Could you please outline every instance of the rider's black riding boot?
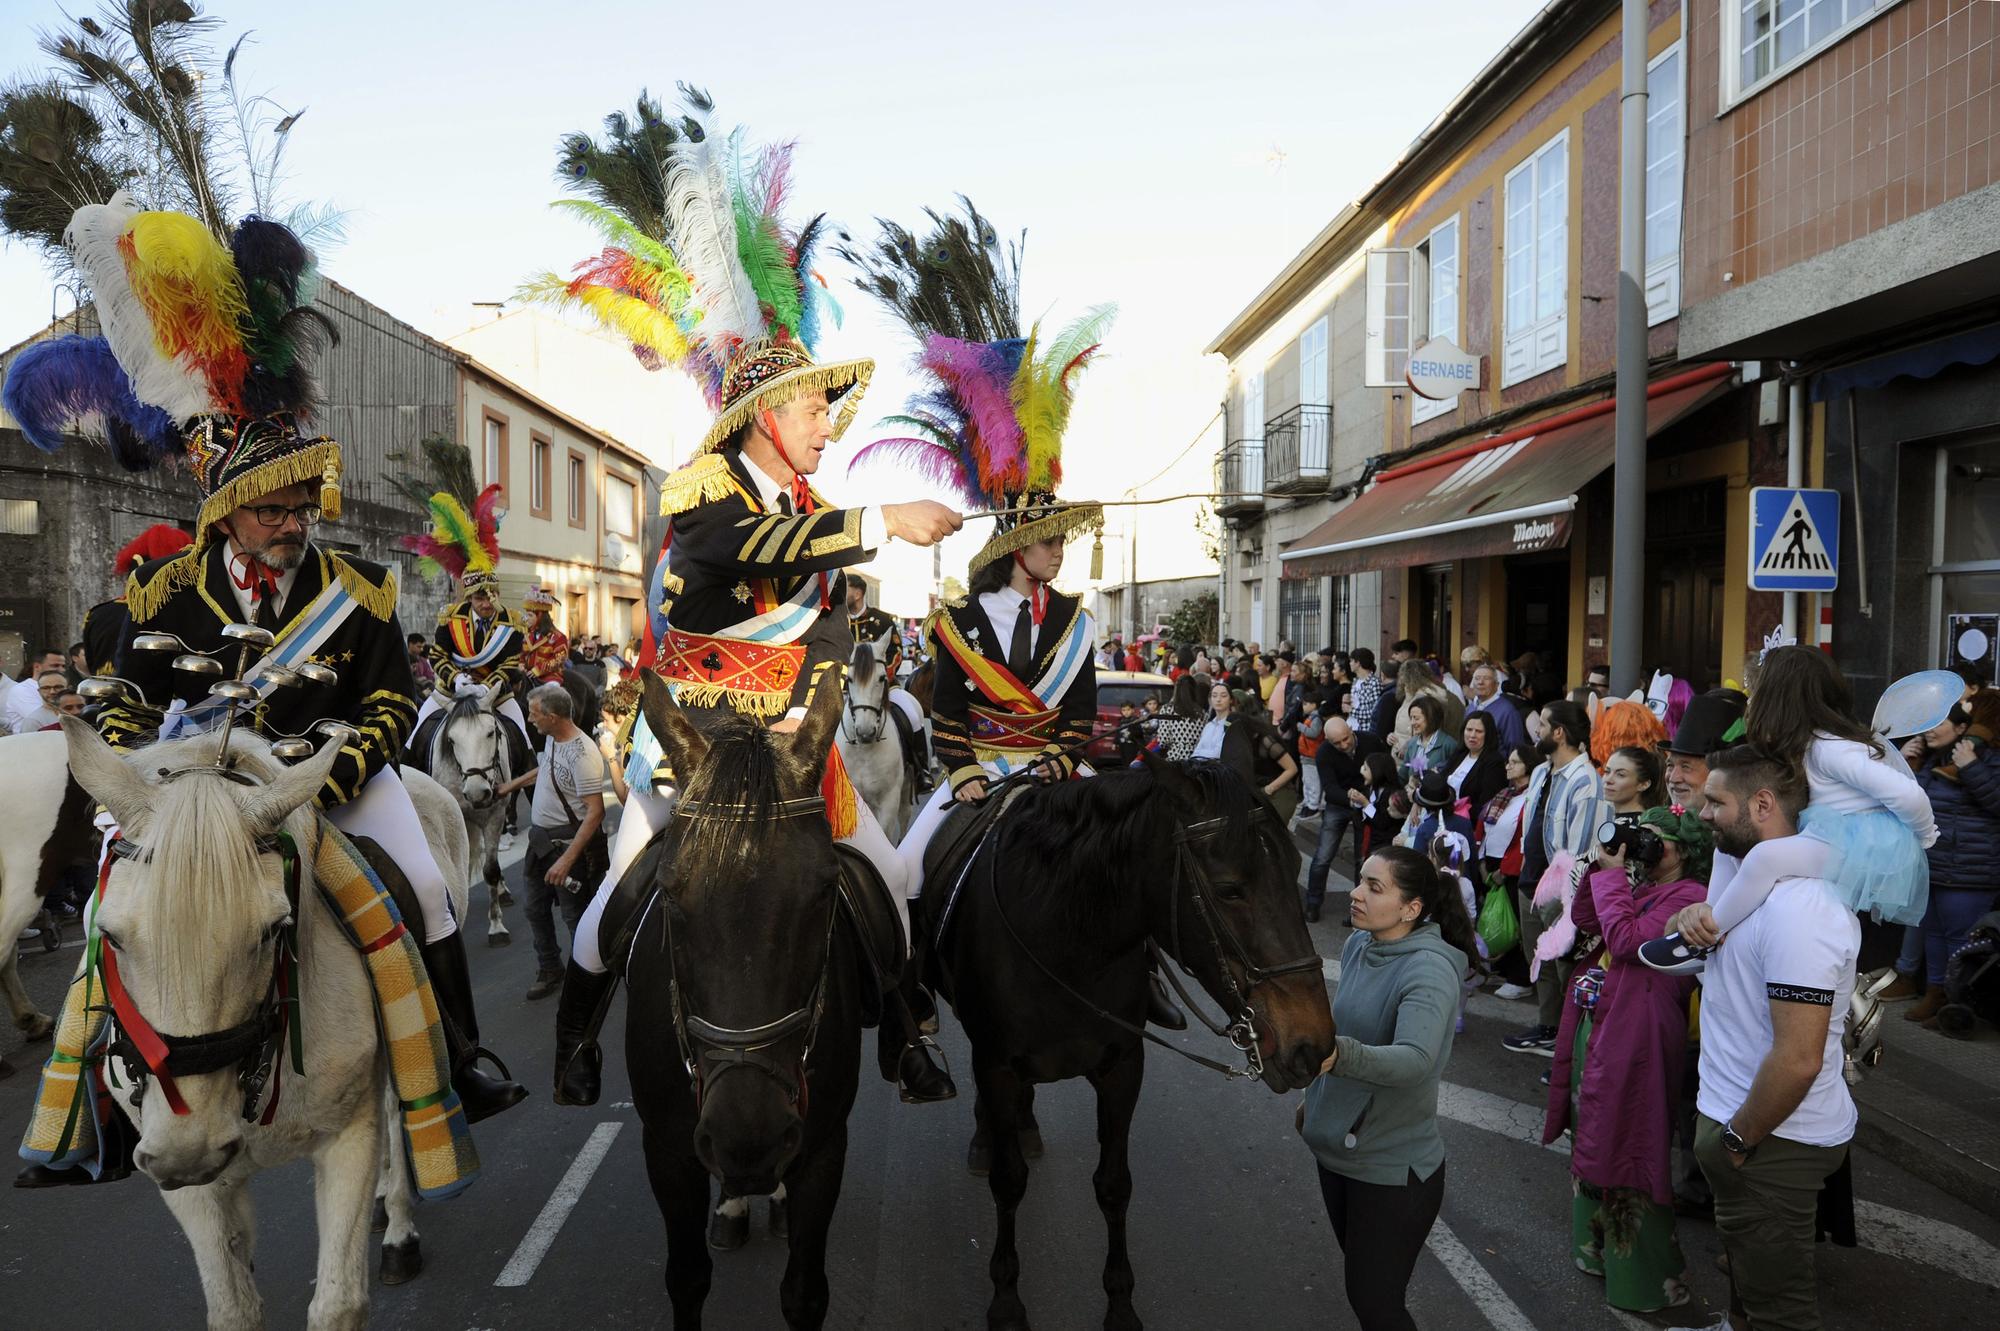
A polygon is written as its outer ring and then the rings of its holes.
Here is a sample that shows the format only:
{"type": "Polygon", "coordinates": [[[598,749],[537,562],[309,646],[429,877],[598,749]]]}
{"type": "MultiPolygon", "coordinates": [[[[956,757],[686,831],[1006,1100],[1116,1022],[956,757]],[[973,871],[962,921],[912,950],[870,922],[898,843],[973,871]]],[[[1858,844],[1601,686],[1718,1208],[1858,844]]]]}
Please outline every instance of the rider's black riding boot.
{"type": "Polygon", "coordinates": [[[616,978],[610,973],[595,973],[582,968],[573,960],[568,963],[563,979],[556,1017],[554,1097],[559,1105],[580,1106],[596,1104],[601,1090],[602,1053],[592,1029],[598,1009],[616,978]]]}
{"type": "Polygon", "coordinates": [[[1184,1031],[1187,1027],[1187,1019],[1171,998],[1157,968],[1148,971],[1148,1003],[1147,1020],[1149,1024],[1173,1031],[1184,1031]]]}
{"type": "Polygon", "coordinates": [[[478,1025],[473,1003],[469,971],[459,931],[442,940],[421,945],[421,952],[443,1022],[453,1087],[458,1094],[468,1125],[504,1111],[527,1097],[528,1090],[514,1081],[499,1058],[479,1045],[478,1025]],[[491,1060],[499,1070],[497,1078],[476,1066],[482,1058],[491,1060]]]}
{"type": "Polygon", "coordinates": [[[884,993],[885,1007],[878,1032],[878,1063],[884,1079],[897,1082],[901,1100],[906,1103],[932,1103],[956,1098],[957,1091],[950,1074],[933,1061],[932,1052],[937,1049],[935,1042],[923,1034],[907,999],[899,987],[884,993]]]}
{"type": "Polygon", "coordinates": [[[100,1172],[94,1179],[82,1165],[59,1168],[40,1163],[32,1164],[21,1170],[14,1181],[14,1187],[27,1189],[115,1182],[128,1177],[133,1169],[133,1155],[137,1134],[127,1121],[122,1110],[113,1109],[109,1123],[99,1127],[100,1172]]]}

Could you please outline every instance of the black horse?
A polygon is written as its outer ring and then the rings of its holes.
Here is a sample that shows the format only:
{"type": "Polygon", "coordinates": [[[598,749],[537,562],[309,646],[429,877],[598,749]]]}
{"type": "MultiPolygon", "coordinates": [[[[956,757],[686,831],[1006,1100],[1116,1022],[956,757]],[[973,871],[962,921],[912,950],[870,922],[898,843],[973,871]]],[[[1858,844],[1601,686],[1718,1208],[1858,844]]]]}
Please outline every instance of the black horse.
{"type": "Polygon", "coordinates": [[[1296,883],[1299,855],[1267,799],[1218,764],[1173,765],[1148,758],[1142,767],[1025,791],[1008,807],[967,864],[928,874],[913,929],[934,940],[930,971],[970,1038],[978,1094],[974,1114],[991,1155],[989,1184],[999,1213],[988,1318],[991,1328],[1026,1328],[1027,1315],[1019,1294],[1015,1215],[1028,1181],[1020,1134],[1029,1121],[1034,1084],[1084,1076],[1096,1092],[1100,1157],[1093,1184],[1110,1235],[1103,1277],[1107,1328],[1139,1328],[1125,1228],[1132,1183],[1127,1157],[1130,1126],[1142,1083],[1150,940],[1156,940],[1225,1010],[1225,1022],[1207,1024],[1233,1040],[1248,1066],[1220,1070],[1259,1077],[1276,1093],[1308,1085],[1333,1047],[1334,1030],[1320,963],[1306,928],[1296,883]]]}
{"type": "Polygon", "coordinates": [[[665,1222],[668,1244],[666,1282],[678,1331],[698,1329],[713,1267],[705,1239],[712,1174],[732,1196],[768,1195],[782,1179],[787,1188],[789,1259],[781,1287],[782,1316],[791,1328],[819,1328],[829,1307],[825,1244],[844,1174],[848,1117],[857,1089],[863,1007],[861,947],[837,904],[839,863],[821,800],[820,782],[841,716],[841,690],[822,687],[798,730],[788,738],[736,717],[696,726],[673,702],[659,677],[644,676],[643,713],[676,772],[688,774],[673,820],[634,868],[650,872],[659,889],[639,919],[628,967],[627,1059],[651,1186],[665,1222]]]}

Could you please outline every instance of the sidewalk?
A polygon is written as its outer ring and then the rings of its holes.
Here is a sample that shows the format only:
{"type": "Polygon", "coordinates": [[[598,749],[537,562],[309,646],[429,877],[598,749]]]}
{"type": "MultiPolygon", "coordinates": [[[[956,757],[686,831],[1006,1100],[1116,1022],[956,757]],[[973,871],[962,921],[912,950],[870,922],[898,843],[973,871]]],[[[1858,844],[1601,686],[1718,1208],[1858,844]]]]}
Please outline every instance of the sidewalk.
{"type": "MultiPolygon", "coordinates": [[[[1902,1019],[1909,1003],[1891,1004],[1882,1027],[1884,1058],[1853,1093],[1861,1114],[1854,1141],[1859,1148],[1887,1160],[1989,1216],[2000,1218],[2000,1032],[1983,1024],[1973,1039],[1958,1040],[1902,1019]]],[[[1312,926],[1323,957],[1336,958],[1347,936],[1345,895],[1351,888],[1352,852],[1344,843],[1329,877],[1322,924],[1312,926]]],[[[1303,859],[1309,864],[1317,834],[1316,821],[1293,831],[1303,859]]]]}

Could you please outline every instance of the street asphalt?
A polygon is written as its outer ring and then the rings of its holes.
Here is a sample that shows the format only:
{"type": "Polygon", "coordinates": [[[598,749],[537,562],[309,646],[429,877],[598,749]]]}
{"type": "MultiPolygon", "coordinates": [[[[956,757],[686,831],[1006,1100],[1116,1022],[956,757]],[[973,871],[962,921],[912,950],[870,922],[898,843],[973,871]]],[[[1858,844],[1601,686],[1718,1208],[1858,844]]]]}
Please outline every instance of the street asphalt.
{"type": "MultiPolygon", "coordinates": [[[[508,910],[514,945],[490,949],[470,939],[485,1040],[535,1092],[527,1103],[476,1128],[484,1174],[460,1199],[419,1209],[425,1269],[412,1284],[374,1289],[372,1326],[416,1331],[666,1327],[663,1230],[648,1187],[621,1053],[613,1052],[600,1105],[561,1110],[548,1097],[554,1001],[525,1002],[534,956],[519,907],[508,910]]],[[[1131,1239],[1140,1314],[1154,1329],[1353,1327],[1311,1159],[1291,1128],[1297,1099],[1222,1078],[1154,1050],[1134,1128],[1131,1239]]],[[[1538,1146],[1546,1059],[1503,1052],[1498,1042],[1533,1014],[1485,993],[1475,998],[1447,1069],[1443,1109],[1449,1169],[1443,1212],[1411,1284],[1410,1307],[1424,1328],[1572,1328],[1706,1323],[1727,1296],[1714,1227],[1702,1219],[1682,1221],[1696,1304],[1653,1320],[1614,1313],[1568,1258],[1569,1179],[1565,1154],[1538,1146]]],[[[850,1125],[850,1154],[829,1257],[833,1327],[892,1330],[983,1327],[993,1214],[985,1183],[963,1168],[972,1102],[908,1107],[868,1067],[850,1125]]],[[[0,1193],[0,1329],[199,1328],[203,1304],[188,1248],[150,1182],[139,1175],[114,1186],[0,1193]]],[[[2000,1224],[1875,1156],[1856,1152],[1863,1248],[1820,1250],[1820,1288],[1827,1327],[1952,1331],[1984,1320],[1975,1310],[2000,1296],[2000,1224]]],[[[1060,1330],[1100,1324],[1103,1229],[1089,1180],[1095,1161],[1092,1096],[1082,1082],[1044,1088],[1037,1102],[1047,1144],[1021,1212],[1022,1292],[1036,1326],[1060,1330]]],[[[310,1296],[314,1247],[309,1166],[300,1163],[259,1179],[257,1269],[271,1327],[301,1326],[310,1296]]],[[[718,1255],[706,1326],[724,1329],[782,1327],[776,1291],[785,1256],[758,1210],[749,1247],[718,1255]]],[[[28,1047],[8,1028],[0,1046],[19,1071],[0,1085],[0,1120],[11,1134],[24,1120],[46,1044],[28,1047]]],[[[79,953],[23,943],[29,991],[51,1013],[79,953]]],[[[1314,935],[1324,958],[1338,958],[1345,898],[1336,894],[1314,935]]],[[[967,1046],[947,1014],[941,1041],[969,1092],[967,1046]]],[[[605,1045],[622,1051],[622,1002],[605,1045]]]]}

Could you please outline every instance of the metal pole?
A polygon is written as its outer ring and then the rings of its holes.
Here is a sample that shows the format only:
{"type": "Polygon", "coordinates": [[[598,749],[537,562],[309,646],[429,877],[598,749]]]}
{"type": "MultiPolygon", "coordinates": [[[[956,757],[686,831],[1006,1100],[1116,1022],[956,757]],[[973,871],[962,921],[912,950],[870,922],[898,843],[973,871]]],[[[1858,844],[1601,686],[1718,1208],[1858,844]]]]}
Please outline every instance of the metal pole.
{"type": "Polygon", "coordinates": [[[1645,573],[1647,325],[1644,291],[1645,249],[1645,159],[1647,115],[1647,0],[1623,0],[1620,180],[1620,271],[1617,293],[1614,498],[1609,660],[1612,689],[1620,694],[1643,684],[1643,618],[1645,573]]]}
{"type": "MultiPolygon", "coordinates": [[[[1787,416],[1787,486],[1795,490],[1803,486],[1806,415],[1804,380],[1794,379],[1788,383],[1787,416]]],[[[1785,638],[1797,639],[1799,635],[1801,596],[1798,592],[1785,592],[1782,601],[1782,624],[1785,638]]]]}

